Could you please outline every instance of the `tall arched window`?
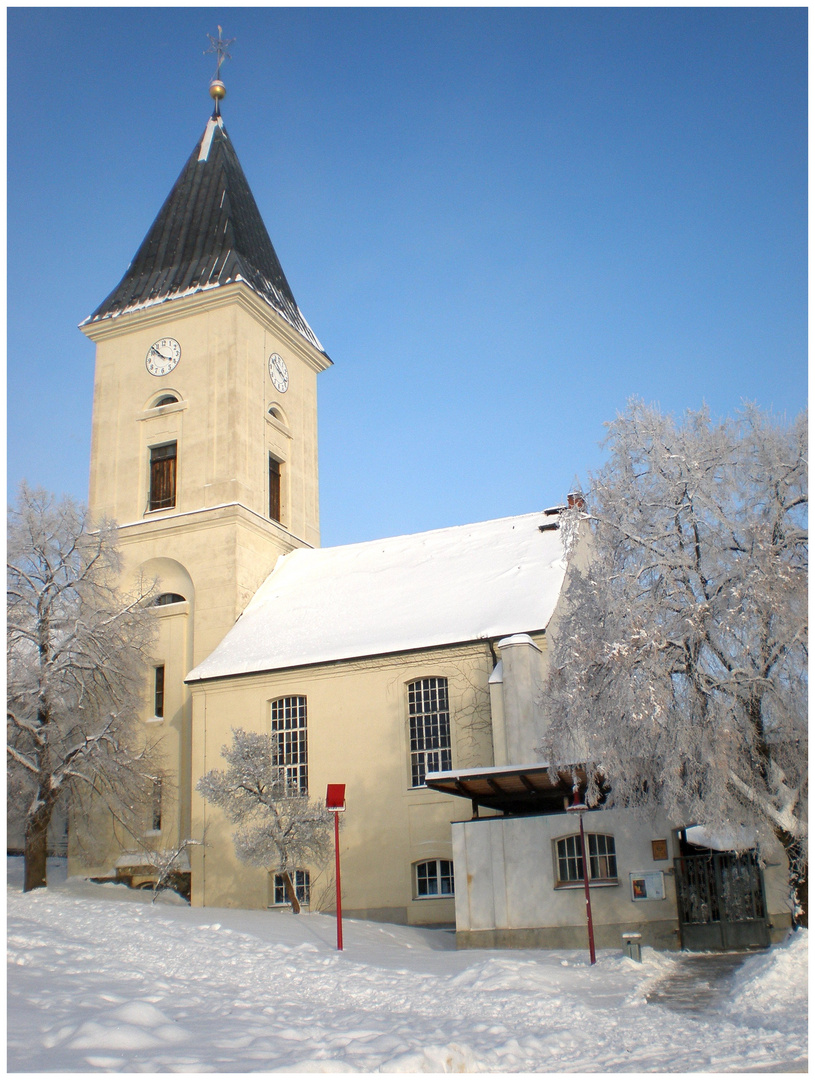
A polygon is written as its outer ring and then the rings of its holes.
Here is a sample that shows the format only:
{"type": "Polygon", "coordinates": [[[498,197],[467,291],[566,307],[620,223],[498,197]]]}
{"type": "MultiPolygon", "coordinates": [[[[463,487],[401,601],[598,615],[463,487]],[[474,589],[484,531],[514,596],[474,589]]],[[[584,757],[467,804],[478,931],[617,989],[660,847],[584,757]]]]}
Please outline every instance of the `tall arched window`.
{"type": "Polygon", "coordinates": [[[306,696],[291,696],[277,699],[271,702],[272,765],[279,768],[288,788],[303,794],[308,793],[307,718],[306,696]]]}
{"type": "Polygon", "coordinates": [[[450,726],[447,679],[443,677],[430,677],[408,683],[408,705],[410,729],[411,775],[412,787],[424,785],[426,773],[446,770],[452,768],[450,726]]]}

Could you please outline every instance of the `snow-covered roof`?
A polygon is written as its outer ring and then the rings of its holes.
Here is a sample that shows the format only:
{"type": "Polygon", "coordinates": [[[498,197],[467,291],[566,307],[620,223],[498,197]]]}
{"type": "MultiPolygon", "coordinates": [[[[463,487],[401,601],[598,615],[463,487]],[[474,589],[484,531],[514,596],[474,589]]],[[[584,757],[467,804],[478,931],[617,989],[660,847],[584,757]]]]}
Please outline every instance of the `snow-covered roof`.
{"type": "Polygon", "coordinates": [[[566,571],[561,531],[551,528],[551,516],[532,514],[331,548],[296,550],[281,558],[236,623],[213,653],[187,676],[188,682],[466,642],[546,629],[555,607],[566,571]]]}
{"type": "Polygon", "coordinates": [[[719,851],[728,852],[733,851],[740,852],[750,850],[755,847],[758,839],[755,830],[744,827],[724,824],[716,828],[709,828],[697,825],[689,827],[685,830],[686,838],[689,842],[695,845],[719,851]]]}

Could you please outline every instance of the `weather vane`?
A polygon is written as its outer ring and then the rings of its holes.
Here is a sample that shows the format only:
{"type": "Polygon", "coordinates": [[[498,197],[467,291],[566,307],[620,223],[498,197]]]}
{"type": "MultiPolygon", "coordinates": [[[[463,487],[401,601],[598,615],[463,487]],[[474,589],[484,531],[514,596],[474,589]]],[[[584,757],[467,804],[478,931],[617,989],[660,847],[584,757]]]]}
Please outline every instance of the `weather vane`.
{"type": "Polygon", "coordinates": [[[215,102],[215,116],[220,115],[220,101],[225,97],[226,89],[220,77],[221,65],[225,59],[232,59],[228,49],[236,39],[223,39],[222,27],[218,26],[218,36],[216,40],[212,35],[206,34],[212,46],[203,54],[217,53],[217,60],[216,73],[210,83],[210,94],[215,102]]]}

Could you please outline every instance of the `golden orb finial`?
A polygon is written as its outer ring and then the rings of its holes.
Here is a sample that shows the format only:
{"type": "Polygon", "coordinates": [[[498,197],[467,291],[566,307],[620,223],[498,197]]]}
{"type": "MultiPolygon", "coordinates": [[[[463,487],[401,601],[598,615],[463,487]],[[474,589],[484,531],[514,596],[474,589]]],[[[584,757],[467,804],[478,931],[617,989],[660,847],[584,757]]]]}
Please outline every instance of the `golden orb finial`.
{"type": "Polygon", "coordinates": [[[215,53],[217,57],[216,73],[210,83],[209,92],[215,103],[215,116],[219,116],[219,104],[226,94],[226,89],[220,78],[220,71],[223,61],[232,57],[227,50],[235,39],[224,40],[222,36],[222,27],[218,25],[218,35],[217,39],[208,34],[211,47],[205,53],[215,53]]]}

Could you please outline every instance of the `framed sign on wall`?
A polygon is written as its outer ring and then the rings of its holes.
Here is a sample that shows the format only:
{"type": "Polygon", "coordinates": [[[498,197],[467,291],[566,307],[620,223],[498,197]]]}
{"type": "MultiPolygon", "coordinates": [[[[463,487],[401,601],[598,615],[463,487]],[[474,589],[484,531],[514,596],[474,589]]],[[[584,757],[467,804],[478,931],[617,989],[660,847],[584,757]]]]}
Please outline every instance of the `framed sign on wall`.
{"type": "Polygon", "coordinates": [[[660,900],[665,899],[664,876],[662,871],[654,872],[630,873],[631,898],[633,901],[660,900]]]}

